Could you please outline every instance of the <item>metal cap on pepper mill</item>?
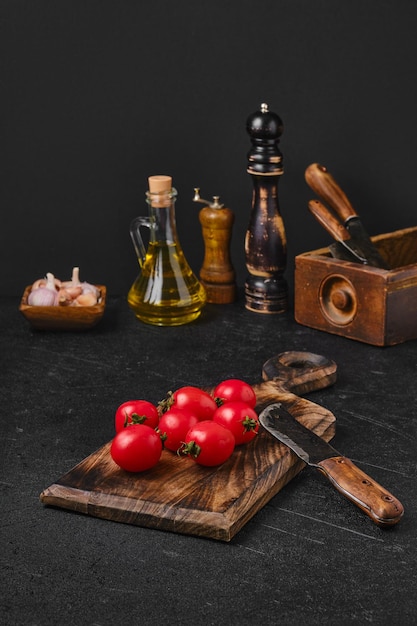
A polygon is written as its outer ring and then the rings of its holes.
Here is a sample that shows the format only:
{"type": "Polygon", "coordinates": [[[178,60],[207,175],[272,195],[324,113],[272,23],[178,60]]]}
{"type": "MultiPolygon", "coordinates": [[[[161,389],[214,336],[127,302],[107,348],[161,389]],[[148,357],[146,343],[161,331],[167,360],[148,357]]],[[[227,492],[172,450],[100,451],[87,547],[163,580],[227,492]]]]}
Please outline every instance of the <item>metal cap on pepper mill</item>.
{"type": "Polygon", "coordinates": [[[258,111],[248,117],[246,127],[251,140],[252,146],[248,154],[248,173],[252,176],[253,188],[252,208],[245,240],[245,250],[246,266],[249,273],[245,283],[246,309],[263,313],[281,313],[286,311],[288,306],[288,285],[283,275],[286,267],[287,254],[285,230],[283,220],[280,214],[278,198],[278,181],[283,172],[282,155],[278,147],[279,139],[283,131],[283,123],[278,115],[270,111],[268,105],[263,103],[258,111]]]}

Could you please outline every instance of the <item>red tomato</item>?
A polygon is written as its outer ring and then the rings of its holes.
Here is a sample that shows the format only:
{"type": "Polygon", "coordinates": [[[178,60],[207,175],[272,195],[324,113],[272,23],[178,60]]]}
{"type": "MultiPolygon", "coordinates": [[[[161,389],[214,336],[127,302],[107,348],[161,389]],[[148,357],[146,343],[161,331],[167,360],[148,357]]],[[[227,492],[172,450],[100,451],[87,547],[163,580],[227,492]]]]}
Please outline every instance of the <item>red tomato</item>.
{"type": "Polygon", "coordinates": [[[213,415],[213,421],[220,424],[232,432],[236,441],[236,445],[247,443],[255,437],[259,429],[259,425],[258,416],[256,412],[253,408],[242,402],[227,402],[219,407],[213,415]]]}
{"type": "Polygon", "coordinates": [[[231,431],[225,428],[221,425],[211,420],[204,420],[199,422],[189,430],[185,437],[183,446],[178,453],[189,456],[197,463],[206,466],[216,466],[225,462],[232,455],[235,445],[235,439],[231,431]]]}
{"type": "Polygon", "coordinates": [[[163,414],[159,420],[158,431],[163,438],[163,444],[166,449],[173,451],[177,451],[183,442],[187,433],[191,427],[198,423],[198,418],[190,412],[173,407],[163,414]]]}
{"type": "Polygon", "coordinates": [[[192,413],[197,417],[199,421],[211,419],[212,416],[217,407],[217,405],[213,397],[205,391],[195,386],[185,386],[180,388],[173,393],[168,395],[168,399],[161,404],[164,405],[165,411],[170,408],[174,407],[178,409],[185,409],[192,413]]]}
{"type": "Polygon", "coordinates": [[[159,418],[158,411],[155,405],[145,400],[132,400],[123,403],[117,408],[115,416],[115,427],[116,433],[123,429],[126,426],[130,424],[144,424],[153,428],[157,427],[159,418]]]}
{"type": "Polygon", "coordinates": [[[110,450],[111,456],[115,463],[128,472],[139,472],[152,468],[159,460],[162,453],[162,443],[159,434],[151,427],[141,424],[135,424],[127,427],[117,433],[112,442],[110,450]]]}
{"type": "Polygon", "coordinates": [[[256,396],[252,387],[247,383],[239,379],[228,379],[219,383],[212,394],[216,400],[218,405],[232,401],[240,401],[245,403],[253,408],[256,406],[256,396]]]}

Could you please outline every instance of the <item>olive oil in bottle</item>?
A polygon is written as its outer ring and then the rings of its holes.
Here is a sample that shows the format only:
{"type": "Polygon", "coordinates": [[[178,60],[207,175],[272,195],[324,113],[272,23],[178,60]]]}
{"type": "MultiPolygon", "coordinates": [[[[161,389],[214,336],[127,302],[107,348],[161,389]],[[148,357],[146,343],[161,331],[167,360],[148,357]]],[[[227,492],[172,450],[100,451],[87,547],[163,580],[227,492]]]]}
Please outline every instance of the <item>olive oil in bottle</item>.
{"type": "Polygon", "coordinates": [[[141,270],[128,293],[128,302],[138,319],[147,323],[162,326],[174,326],[191,322],[199,316],[206,301],[206,291],[192,271],[184,255],[176,233],[175,204],[177,193],[172,186],[172,179],[168,176],[150,176],[149,181],[149,190],[146,195],[150,214],[146,217],[137,217],[131,224],[131,235],[141,270]],[[141,226],[149,229],[149,243],[146,250],[140,233],[141,226]]]}

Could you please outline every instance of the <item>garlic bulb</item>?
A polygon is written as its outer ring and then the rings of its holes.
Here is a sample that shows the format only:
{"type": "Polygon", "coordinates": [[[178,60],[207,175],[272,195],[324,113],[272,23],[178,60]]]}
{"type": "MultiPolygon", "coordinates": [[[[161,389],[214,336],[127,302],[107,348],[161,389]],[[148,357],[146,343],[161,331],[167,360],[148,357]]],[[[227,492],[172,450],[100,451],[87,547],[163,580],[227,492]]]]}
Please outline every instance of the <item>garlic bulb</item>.
{"type": "MultiPolygon", "coordinates": [[[[65,289],[79,287],[82,289],[82,294],[94,294],[97,303],[100,296],[100,292],[98,288],[94,285],[87,282],[81,282],[79,276],[79,267],[73,267],[72,273],[72,277],[70,281],[63,281],[62,285],[65,289]]],[[[91,298],[87,300],[91,304],[92,300],[91,298]]]]}
{"type": "Polygon", "coordinates": [[[33,286],[28,298],[28,304],[31,306],[56,306],[58,303],[58,293],[56,287],[54,274],[47,273],[46,281],[41,282],[39,281],[40,286],[33,288],[33,286]]]}
{"type": "Polygon", "coordinates": [[[28,300],[28,304],[31,306],[57,306],[57,294],[55,294],[49,289],[45,287],[41,287],[29,293],[28,300]]]}
{"type": "Polygon", "coordinates": [[[96,302],[99,299],[100,293],[99,289],[94,285],[86,282],[82,282],[81,285],[83,294],[91,294],[96,298],[96,302]]]}

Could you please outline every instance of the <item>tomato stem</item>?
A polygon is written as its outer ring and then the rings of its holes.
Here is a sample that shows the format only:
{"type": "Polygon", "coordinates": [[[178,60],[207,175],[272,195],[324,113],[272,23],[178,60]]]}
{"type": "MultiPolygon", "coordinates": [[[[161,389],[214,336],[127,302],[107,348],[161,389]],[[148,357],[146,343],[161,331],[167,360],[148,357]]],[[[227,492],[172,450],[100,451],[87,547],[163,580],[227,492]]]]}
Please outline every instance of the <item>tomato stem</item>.
{"type": "Polygon", "coordinates": [[[166,432],[162,432],[159,428],[154,429],[159,436],[160,437],[163,448],[165,449],[165,447],[164,443],[168,437],[166,432]]]}
{"type": "Polygon", "coordinates": [[[125,418],[124,425],[126,427],[130,425],[137,424],[145,424],[148,417],[145,415],[140,415],[136,413],[132,413],[130,417],[131,417],[131,422],[129,422],[129,416],[126,410],[125,414],[125,418]]]}
{"type": "Polygon", "coordinates": [[[168,411],[174,403],[173,391],[168,391],[166,396],[167,397],[162,400],[158,402],[158,409],[159,413],[164,413],[168,411]]]}
{"type": "Polygon", "coordinates": [[[245,433],[256,429],[259,423],[258,420],[246,416],[244,420],[242,420],[242,424],[244,427],[244,431],[245,433]]]}
{"type": "Polygon", "coordinates": [[[184,442],[177,451],[178,456],[190,456],[194,458],[198,457],[201,451],[201,447],[194,441],[193,440],[187,443],[184,442]]]}

